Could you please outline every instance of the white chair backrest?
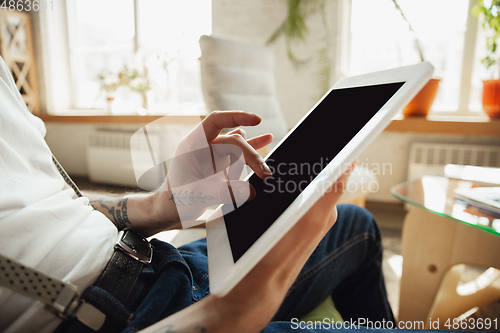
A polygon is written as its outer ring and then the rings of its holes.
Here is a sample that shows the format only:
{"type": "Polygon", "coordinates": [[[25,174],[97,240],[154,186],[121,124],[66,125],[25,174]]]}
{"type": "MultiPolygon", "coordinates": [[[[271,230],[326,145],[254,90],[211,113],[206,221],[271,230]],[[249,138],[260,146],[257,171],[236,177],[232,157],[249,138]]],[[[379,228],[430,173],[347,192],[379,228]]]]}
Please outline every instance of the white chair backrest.
{"type": "Polygon", "coordinates": [[[201,62],[201,76],[203,93],[208,111],[221,110],[242,110],[259,114],[263,120],[259,126],[244,128],[250,138],[251,137],[271,132],[275,138],[273,143],[279,142],[289,130],[282,113],[276,94],[276,87],[274,75],[274,51],[269,47],[230,37],[213,35],[211,36],[202,36],[199,41],[202,53],[201,62]]]}

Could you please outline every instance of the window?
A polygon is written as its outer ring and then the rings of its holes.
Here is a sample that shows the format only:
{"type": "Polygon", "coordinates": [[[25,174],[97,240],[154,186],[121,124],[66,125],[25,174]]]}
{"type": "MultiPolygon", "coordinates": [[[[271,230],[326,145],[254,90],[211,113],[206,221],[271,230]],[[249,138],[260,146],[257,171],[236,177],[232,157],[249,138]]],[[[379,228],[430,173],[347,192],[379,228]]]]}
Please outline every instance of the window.
{"type": "MultiPolygon", "coordinates": [[[[421,0],[417,1],[407,0],[397,0],[413,29],[420,43],[425,60],[431,61],[435,68],[434,78],[441,79],[438,93],[431,110],[432,114],[482,115],[481,96],[482,86],[481,79],[485,79],[479,60],[481,54],[475,49],[483,44],[481,40],[481,29],[477,27],[477,19],[471,15],[471,8],[475,4],[475,0],[421,0]]],[[[350,64],[349,75],[357,74],[411,64],[420,61],[419,53],[415,41],[415,37],[391,0],[352,0],[350,64]]]]}
{"type": "Polygon", "coordinates": [[[199,58],[201,54],[198,44],[200,35],[211,33],[211,0],[67,0],[67,15],[73,103],[74,109],[99,110],[103,113],[122,114],[146,114],[199,113],[204,107],[200,79],[199,58]]]}

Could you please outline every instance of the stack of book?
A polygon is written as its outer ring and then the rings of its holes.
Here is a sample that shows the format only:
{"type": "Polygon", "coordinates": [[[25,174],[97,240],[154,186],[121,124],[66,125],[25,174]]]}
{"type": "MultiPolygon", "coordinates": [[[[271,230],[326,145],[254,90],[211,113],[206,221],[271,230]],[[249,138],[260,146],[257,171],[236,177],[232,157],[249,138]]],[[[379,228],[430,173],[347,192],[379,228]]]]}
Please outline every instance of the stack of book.
{"type": "Polygon", "coordinates": [[[480,187],[476,186],[472,188],[460,188],[455,190],[455,198],[466,203],[496,215],[500,215],[500,186],[500,168],[457,165],[450,164],[445,167],[444,173],[446,177],[457,179],[472,181],[484,184],[484,187],[480,187]]]}
{"type": "Polygon", "coordinates": [[[496,215],[500,215],[500,187],[475,187],[473,188],[460,188],[455,190],[455,195],[456,199],[463,201],[466,203],[480,208],[496,215]]]}

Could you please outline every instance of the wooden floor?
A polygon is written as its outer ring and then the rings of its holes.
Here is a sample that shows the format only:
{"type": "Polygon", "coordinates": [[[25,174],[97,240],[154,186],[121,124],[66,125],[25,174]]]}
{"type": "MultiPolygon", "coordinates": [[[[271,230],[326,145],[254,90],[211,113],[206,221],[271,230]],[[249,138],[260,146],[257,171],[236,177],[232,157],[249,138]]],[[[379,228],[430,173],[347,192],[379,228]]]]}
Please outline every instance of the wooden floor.
{"type": "Polygon", "coordinates": [[[380,228],[382,236],[382,241],[384,250],[383,259],[383,269],[388,298],[395,316],[397,319],[399,303],[399,286],[402,269],[401,244],[401,236],[403,221],[406,214],[403,204],[386,204],[367,202],[366,208],[370,211],[375,218],[380,228]]]}

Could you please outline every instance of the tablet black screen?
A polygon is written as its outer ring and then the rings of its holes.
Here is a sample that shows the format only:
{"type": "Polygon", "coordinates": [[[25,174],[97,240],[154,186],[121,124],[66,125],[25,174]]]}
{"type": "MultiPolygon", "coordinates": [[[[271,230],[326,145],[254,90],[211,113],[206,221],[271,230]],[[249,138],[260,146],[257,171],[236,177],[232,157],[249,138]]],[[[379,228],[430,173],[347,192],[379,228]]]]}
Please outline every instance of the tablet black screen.
{"type": "Polygon", "coordinates": [[[273,172],[273,177],[263,180],[254,174],[249,180],[256,191],[256,197],[233,211],[232,205],[226,205],[222,207],[224,218],[234,262],[236,262],[286,209],[307,186],[322,170],[402,86],[404,82],[332,90],[316,108],[272,154],[266,161],[273,172]]]}

